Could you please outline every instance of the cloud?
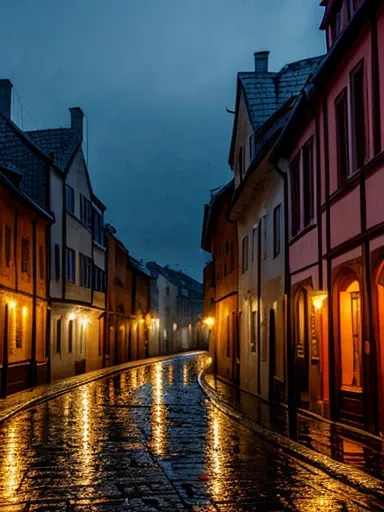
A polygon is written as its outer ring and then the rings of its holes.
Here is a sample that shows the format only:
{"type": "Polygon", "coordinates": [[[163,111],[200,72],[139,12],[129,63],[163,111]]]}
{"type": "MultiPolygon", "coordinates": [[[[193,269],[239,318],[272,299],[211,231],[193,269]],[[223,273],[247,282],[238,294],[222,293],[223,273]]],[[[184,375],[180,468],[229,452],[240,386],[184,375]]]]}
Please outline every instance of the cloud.
{"type": "Polygon", "coordinates": [[[323,35],[318,30],[322,12],[315,1],[301,0],[196,0],[189,2],[182,0],[70,0],[63,2],[21,0],[17,2],[3,2],[0,13],[3,22],[0,37],[0,54],[3,76],[10,78],[34,122],[24,115],[25,128],[65,126],[69,123],[68,107],[80,105],[87,114],[89,167],[95,191],[108,206],[107,220],[117,227],[118,234],[135,256],[188,268],[192,275],[199,278],[205,258],[200,252],[200,235],[204,203],[209,199],[209,190],[228,180],[230,176],[227,164],[233,117],[225,112],[225,107],[234,108],[237,71],[253,69],[253,51],[270,49],[272,69],[278,69],[287,62],[324,52],[323,35]]]}

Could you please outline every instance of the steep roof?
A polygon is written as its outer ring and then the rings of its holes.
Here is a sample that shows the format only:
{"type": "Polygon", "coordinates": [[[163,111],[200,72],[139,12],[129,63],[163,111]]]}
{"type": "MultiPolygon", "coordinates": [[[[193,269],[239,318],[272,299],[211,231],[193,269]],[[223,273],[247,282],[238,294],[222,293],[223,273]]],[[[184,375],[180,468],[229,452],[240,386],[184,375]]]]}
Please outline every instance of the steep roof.
{"type": "Polygon", "coordinates": [[[20,182],[21,177],[22,179],[22,173],[18,170],[14,168],[7,168],[1,165],[0,170],[0,185],[4,186],[9,192],[18,198],[21,202],[25,204],[38,213],[40,217],[43,217],[50,222],[54,222],[54,217],[34,201],[24,192],[19,188],[20,182]]]}
{"type": "Polygon", "coordinates": [[[45,153],[49,155],[54,152],[54,161],[62,170],[66,169],[73,154],[78,148],[81,142],[79,139],[78,134],[72,128],[58,128],[56,129],[50,129],[30,131],[25,132],[32,141],[45,153]]]}
{"type": "Polygon", "coordinates": [[[213,231],[216,226],[217,219],[219,212],[221,208],[221,202],[220,200],[228,194],[231,198],[234,191],[234,179],[233,179],[227,183],[223,186],[218,189],[211,191],[211,198],[210,203],[205,205],[204,210],[203,225],[202,229],[201,246],[202,249],[210,253],[210,244],[212,236],[213,231]]]}
{"type": "Polygon", "coordinates": [[[133,268],[138,272],[145,275],[147,277],[153,277],[151,272],[138,260],[134,258],[131,256],[129,256],[129,260],[133,268]]]}
{"type": "Polygon", "coordinates": [[[238,75],[236,109],[231,145],[229,163],[233,168],[233,160],[236,138],[238,114],[240,97],[241,92],[244,93],[247,109],[254,131],[256,131],[278,110],[291,98],[299,94],[305,85],[310,76],[314,73],[324,56],[318,56],[287,64],[278,72],[259,71],[247,72],[239,72],[238,75]]]}
{"type": "Polygon", "coordinates": [[[194,298],[202,299],[203,289],[203,285],[199,282],[186,274],[180,271],[174,270],[167,266],[163,267],[155,262],[147,262],[147,268],[156,276],[161,275],[170,282],[176,286],[181,288],[185,288],[193,293],[194,298]]]}

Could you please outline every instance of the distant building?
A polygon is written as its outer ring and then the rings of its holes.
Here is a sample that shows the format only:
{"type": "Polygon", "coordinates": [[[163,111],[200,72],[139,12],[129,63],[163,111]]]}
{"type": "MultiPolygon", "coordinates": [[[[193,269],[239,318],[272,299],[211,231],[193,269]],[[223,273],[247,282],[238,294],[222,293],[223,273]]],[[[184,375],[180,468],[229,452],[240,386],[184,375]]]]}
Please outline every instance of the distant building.
{"type": "Polygon", "coordinates": [[[151,272],[138,260],[130,256],[130,266],[132,270],[132,298],[134,321],[131,342],[131,360],[142,359],[149,356],[149,344],[151,324],[150,303],[150,284],[152,277],[151,272]]]}
{"type": "Polygon", "coordinates": [[[133,273],[130,263],[129,253],[125,246],[116,236],[116,231],[112,226],[106,225],[106,240],[108,267],[107,274],[107,308],[106,315],[107,327],[104,360],[104,365],[109,366],[126,362],[132,360],[132,351],[131,347],[133,323],[133,298],[132,294],[133,288],[133,273]]]}
{"type": "Polygon", "coordinates": [[[19,188],[22,173],[13,168],[0,167],[0,361],[1,365],[0,376],[0,397],[48,381],[49,347],[47,343],[48,294],[48,240],[49,226],[55,220],[24,193],[19,188]]]}
{"type": "Polygon", "coordinates": [[[209,204],[205,208],[202,237],[202,248],[211,253],[212,261],[206,267],[204,273],[204,316],[213,318],[214,326],[211,330],[209,340],[209,351],[215,362],[215,368],[218,374],[235,383],[239,383],[240,373],[240,351],[238,333],[238,252],[237,229],[236,223],[228,221],[228,213],[234,191],[234,183],[232,179],[228,184],[213,193],[209,204]]]}
{"type": "Polygon", "coordinates": [[[157,311],[153,309],[153,315],[158,318],[158,335],[156,341],[160,355],[184,350],[204,347],[203,333],[201,323],[203,311],[203,288],[202,284],[180,271],[173,270],[168,266],[163,267],[155,262],[148,262],[146,266],[152,274],[156,282],[152,284],[151,289],[153,295],[152,302],[157,305],[157,311]]]}

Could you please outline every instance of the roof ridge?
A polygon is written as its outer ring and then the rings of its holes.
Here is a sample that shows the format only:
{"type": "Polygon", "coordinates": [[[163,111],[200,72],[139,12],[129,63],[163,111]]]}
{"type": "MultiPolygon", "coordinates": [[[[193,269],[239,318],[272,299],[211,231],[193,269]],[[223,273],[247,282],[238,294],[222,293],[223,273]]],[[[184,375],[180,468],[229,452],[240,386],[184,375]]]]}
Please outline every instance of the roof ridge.
{"type": "Polygon", "coordinates": [[[75,135],[75,131],[70,127],[61,127],[57,128],[50,128],[38,130],[26,130],[25,133],[30,133],[28,134],[35,133],[41,133],[52,132],[57,131],[55,132],[62,131],[66,131],[73,132],[75,135]]]}

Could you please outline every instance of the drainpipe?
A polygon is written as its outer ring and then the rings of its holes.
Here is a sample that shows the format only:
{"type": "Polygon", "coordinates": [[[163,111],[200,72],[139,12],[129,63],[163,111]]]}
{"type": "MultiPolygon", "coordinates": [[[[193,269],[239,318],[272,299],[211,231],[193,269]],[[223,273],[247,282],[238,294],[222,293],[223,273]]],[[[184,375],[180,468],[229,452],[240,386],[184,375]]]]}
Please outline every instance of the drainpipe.
{"type": "Polygon", "coordinates": [[[291,325],[291,288],[290,269],[289,246],[289,239],[288,235],[289,231],[288,190],[288,178],[287,173],[281,170],[278,165],[274,163],[273,165],[274,169],[280,176],[283,180],[284,190],[284,237],[285,265],[284,293],[286,297],[287,305],[287,323],[286,327],[287,343],[287,358],[288,402],[288,418],[289,438],[297,440],[297,411],[296,388],[296,373],[295,346],[293,340],[291,325]]]}

